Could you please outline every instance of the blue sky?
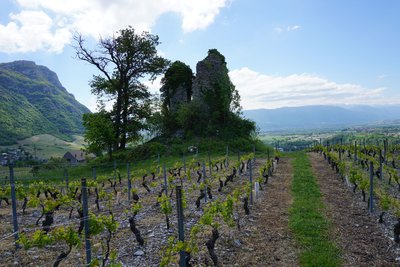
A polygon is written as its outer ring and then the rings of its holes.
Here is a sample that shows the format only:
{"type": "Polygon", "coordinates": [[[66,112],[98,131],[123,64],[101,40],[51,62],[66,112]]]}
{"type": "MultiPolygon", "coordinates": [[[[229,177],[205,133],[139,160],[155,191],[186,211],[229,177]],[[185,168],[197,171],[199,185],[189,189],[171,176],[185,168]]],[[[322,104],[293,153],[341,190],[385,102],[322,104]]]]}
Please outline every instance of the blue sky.
{"type": "MultiPolygon", "coordinates": [[[[91,96],[88,83],[96,69],[74,58],[74,51],[71,47],[73,31],[80,31],[93,45],[99,36],[106,37],[118,30],[131,25],[139,31],[146,30],[158,35],[162,43],[159,47],[160,53],[170,60],[180,60],[190,65],[195,73],[196,63],[204,58],[209,48],[216,48],[226,57],[231,78],[241,95],[244,109],[265,108],[321,104],[340,105],[366,104],[371,105],[400,104],[400,1],[344,0],[275,0],[200,0],[196,1],[182,0],[116,0],[112,1],[92,0],[2,0],[0,4],[0,62],[27,59],[48,67],[57,73],[63,85],[81,102],[94,110],[96,97],[91,96]]],[[[157,82],[148,85],[152,92],[157,92],[159,86],[157,82]]]]}

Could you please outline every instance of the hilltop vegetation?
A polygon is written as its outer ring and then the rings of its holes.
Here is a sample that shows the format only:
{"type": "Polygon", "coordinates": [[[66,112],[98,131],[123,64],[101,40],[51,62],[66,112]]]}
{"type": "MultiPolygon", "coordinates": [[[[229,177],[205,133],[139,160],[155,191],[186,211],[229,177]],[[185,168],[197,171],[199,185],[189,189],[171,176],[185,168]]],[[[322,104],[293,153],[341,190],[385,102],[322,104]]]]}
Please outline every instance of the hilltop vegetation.
{"type": "MultiPolygon", "coordinates": [[[[138,35],[132,27],[120,30],[116,36],[100,40],[98,45],[101,49],[89,50],[81,35],[75,36],[75,48],[77,57],[93,66],[98,72],[90,82],[92,89],[92,94],[96,95],[101,108],[99,112],[91,114],[84,114],[83,121],[86,128],[85,139],[88,143],[87,150],[100,156],[106,150],[110,160],[114,152],[124,151],[129,143],[140,142],[144,132],[154,139],[135,150],[151,151],[171,149],[171,145],[181,146],[180,150],[183,154],[186,144],[214,142],[219,143],[239,140],[247,147],[254,142],[253,138],[256,130],[254,122],[240,117],[241,108],[240,103],[240,96],[229,78],[227,64],[224,56],[215,49],[210,49],[206,58],[198,62],[196,68],[196,75],[184,62],[176,61],[171,65],[170,61],[158,55],[157,50],[159,43],[158,36],[144,32],[138,35]],[[148,76],[151,81],[160,74],[165,74],[162,80],[161,97],[159,101],[152,96],[143,82],[143,78],[148,76]],[[105,101],[113,100],[111,111],[105,110],[105,101]]],[[[149,153],[139,153],[144,156],[149,153]]]]}
{"type": "Polygon", "coordinates": [[[82,123],[82,114],[91,112],[85,106],[76,101],[73,95],[69,93],[60,83],[56,74],[44,66],[40,66],[30,61],[16,61],[14,62],[0,64],[0,145],[13,144],[19,140],[40,134],[51,134],[66,140],[72,140],[71,136],[74,134],[82,134],[84,130],[82,123]]]}
{"type": "Polygon", "coordinates": [[[196,75],[190,75],[191,71],[190,67],[181,62],[177,61],[172,64],[166,72],[162,81],[163,85],[161,89],[162,109],[161,115],[162,135],[167,136],[172,135],[187,138],[199,137],[208,138],[212,137],[226,140],[238,138],[250,138],[251,134],[255,132],[255,123],[240,117],[241,108],[240,103],[240,96],[234,85],[230,80],[228,73],[227,63],[223,55],[215,49],[210,49],[206,58],[198,62],[196,68],[196,75]]]}

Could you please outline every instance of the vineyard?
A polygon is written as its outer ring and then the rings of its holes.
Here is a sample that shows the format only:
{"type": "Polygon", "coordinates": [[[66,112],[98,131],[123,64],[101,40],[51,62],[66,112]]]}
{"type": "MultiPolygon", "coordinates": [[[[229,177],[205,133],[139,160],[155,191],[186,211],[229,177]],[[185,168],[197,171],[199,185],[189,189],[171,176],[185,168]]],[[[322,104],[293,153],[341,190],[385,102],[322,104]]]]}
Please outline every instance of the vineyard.
{"type": "MultiPolygon", "coordinates": [[[[387,139],[375,145],[357,141],[344,145],[340,139],[334,143],[328,141],[323,145],[316,142],[311,151],[315,153],[309,155],[317,162],[321,157],[325,162],[325,166],[329,166],[330,171],[323,173],[332,179],[329,184],[337,189],[331,190],[331,195],[326,197],[326,203],[339,202],[336,206],[341,206],[342,220],[347,216],[351,217],[351,221],[358,227],[356,236],[349,228],[349,222],[345,223],[339,220],[337,222],[342,229],[341,234],[348,234],[347,241],[358,245],[358,252],[367,246],[374,258],[380,258],[382,266],[398,266],[394,261],[399,259],[398,247],[400,230],[400,201],[398,197],[400,189],[399,171],[400,157],[400,145],[390,145],[387,139]],[[343,188],[347,188],[346,195],[342,199],[338,199],[340,192],[343,188]],[[367,242],[369,238],[374,245],[373,249],[367,242]],[[361,233],[365,235],[361,238],[357,238],[361,233]],[[369,228],[376,231],[364,231],[369,228]],[[349,195],[349,191],[353,196],[353,200],[349,195]],[[344,198],[349,199],[347,203],[344,198]]],[[[368,262],[363,259],[365,265],[368,262]]]]}
{"type": "Polygon", "coordinates": [[[147,164],[111,164],[89,169],[82,179],[73,168],[52,170],[48,173],[32,168],[11,166],[1,170],[2,182],[0,200],[1,242],[0,255],[7,266],[184,266],[397,266],[400,255],[398,247],[400,236],[400,201],[398,197],[400,189],[400,147],[385,140],[382,144],[347,143],[330,141],[315,142],[308,152],[282,154],[276,149],[269,154],[241,153],[236,157],[226,155],[183,158],[173,162],[159,159],[147,164]],[[61,178],[48,176],[59,173],[61,178]]]}
{"type": "MultiPolygon", "coordinates": [[[[400,218],[400,201],[397,196],[400,189],[400,177],[398,172],[398,168],[400,163],[400,145],[389,147],[386,139],[382,148],[378,145],[358,145],[356,140],[353,145],[329,145],[329,141],[325,147],[320,145],[313,148],[313,151],[322,154],[324,158],[331,167],[350,188],[351,185],[353,193],[361,192],[362,201],[366,203],[371,214],[377,207],[380,211],[379,222],[383,224],[385,214],[389,212],[393,213],[396,217],[400,218]]],[[[393,239],[397,242],[400,242],[400,224],[396,224],[393,230],[395,234],[393,239]]]]}
{"type": "MultiPolygon", "coordinates": [[[[93,169],[91,178],[73,179],[64,171],[62,178],[42,179],[38,177],[23,178],[27,169],[10,167],[0,190],[0,221],[2,226],[0,230],[1,244],[0,253],[3,262],[10,266],[20,265],[25,267],[30,264],[42,266],[81,266],[86,264],[92,266],[177,266],[222,265],[227,264],[235,253],[229,249],[241,245],[237,237],[248,233],[246,228],[252,214],[274,171],[278,168],[279,152],[264,159],[256,159],[254,153],[242,154],[235,160],[226,156],[200,161],[196,158],[179,160],[170,166],[157,162],[144,168],[134,168],[129,164],[124,164],[125,170],[115,168],[107,174],[103,174],[93,169]]],[[[6,175],[3,169],[2,177],[6,175]]]]}

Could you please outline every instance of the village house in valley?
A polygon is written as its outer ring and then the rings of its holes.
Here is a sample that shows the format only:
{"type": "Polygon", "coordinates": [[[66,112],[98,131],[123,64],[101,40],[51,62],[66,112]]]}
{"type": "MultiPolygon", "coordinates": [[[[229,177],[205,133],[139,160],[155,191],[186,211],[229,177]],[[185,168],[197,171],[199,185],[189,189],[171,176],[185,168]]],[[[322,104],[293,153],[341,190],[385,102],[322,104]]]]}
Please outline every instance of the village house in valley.
{"type": "Polygon", "coordinates": [[[94,158],[95,156],[94,154],[85,152],[81,150],[73,150],[65,153],[63,157],[65,160],[71,164],[76,164],[85,163],[88,158],[94,158]]]}

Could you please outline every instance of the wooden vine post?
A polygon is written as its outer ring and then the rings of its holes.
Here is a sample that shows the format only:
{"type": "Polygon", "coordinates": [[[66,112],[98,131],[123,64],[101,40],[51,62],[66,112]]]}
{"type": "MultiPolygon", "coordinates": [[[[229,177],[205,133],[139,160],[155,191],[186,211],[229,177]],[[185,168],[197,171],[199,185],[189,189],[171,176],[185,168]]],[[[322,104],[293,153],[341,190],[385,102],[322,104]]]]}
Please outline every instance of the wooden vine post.
{"type": "Polygon", "coordinates": [[[127,172],[128,188],[128,199],[130,202],[131,198],[131,192],[132,188],[131,181],[130,164],[128,162],[127,165],[127,172]]]}
{"type": "MultiPolygon", "coordinates": [[[[177,187],[176,185],[176,200],[178,224],[178,237],[179,241],[184,242],[184,215],[183,211],[182,194],[182,187],[178,185],[177,187]]],[[[185,250],[180,250],[180,254],[179,267],[186,267],[186,254],[185,250]]]]}
{"type": "Polygon", "coordinates": [[[252,177],[253,179],[252,174],[252,160],[250,160],[249,163],[249,170],[250,178],[249,176],[250,182],[249,180],[250,184],[250,203],[253,204],[253,182],[252,177]]]}
{"type": "Polygon", "coordinates": [[[17,250],[19,247],[18,243],[17,242],[19,238],[18,231],[18,227],[17,210],[16,195],[15,188],[14,173],[13,164],[11,163],[9,163],[10,183],[11,188],[12,208],[12,218],[14,235],[15,239],[15,245],[17,250]]]}
{"type": "Polygon", "coordinates": [[[370,184],[369,201],[369,212],[372,213],[373,211],[373,183],[374,171],[374,167],[372,161],[370,164],[370,184]]]}
{"type": "Polygon", "coordinates": [[[208,189],[206,181],[206,174],[205,163],[203,160],[202,165],[203,180],[205,187],[205,202],[207,202],[208,195],[207,192],[208,194],[208,189]]]}
{"type": "Polygon", "coordinates": [[[83,218],[84,226],[85,240],[86,260],[86,266],[90,266],[91,260],[91,248],[90,237],[88,212],[88,208],[87,187],[87,183],[85,178],[82,178],[81,182],[82,194],[82,198],[83,218]]]}

